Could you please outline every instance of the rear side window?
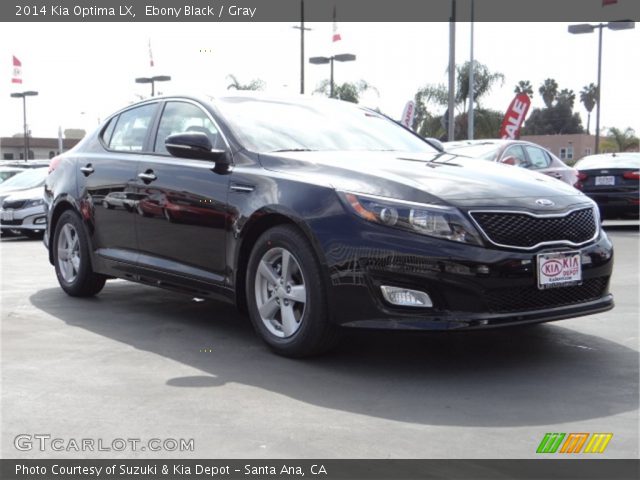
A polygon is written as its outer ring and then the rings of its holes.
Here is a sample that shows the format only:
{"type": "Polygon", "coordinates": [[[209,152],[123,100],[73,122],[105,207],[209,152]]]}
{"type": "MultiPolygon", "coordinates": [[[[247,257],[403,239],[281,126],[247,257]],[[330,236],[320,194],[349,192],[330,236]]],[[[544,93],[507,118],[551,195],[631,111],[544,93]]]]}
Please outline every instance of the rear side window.
{"type": "Polygon", "coordinates": [[[541,169],[546,168],[550,165],[551,161],[548,154],[543,150],[539,148],[530,146],[525,146],[528,155],[531,163],[529,168],[534,169],[541,169]]]}
{"type": "Polygon", "coordinates": [[[138,152],[143,150],[145,141],[157,106],[157,104],[150,104],[131,109],[120,114],[114,128],[108,145],[110,149],[118,151],[129,151],[138,152]]]}
{"type": "Polygon", "coordinates": [[[224,144],[216,128],[212,122],[202,109],[190,103],[182,102],[168,102],[165,107],[161,118],[156,136],[154,151],[158,153],[168,153],[165,146],[165,139],[169,136],[177,133],[192,132],[199,132],[205,134],[210,140],[213,148],[218,148],[224,144]]]}

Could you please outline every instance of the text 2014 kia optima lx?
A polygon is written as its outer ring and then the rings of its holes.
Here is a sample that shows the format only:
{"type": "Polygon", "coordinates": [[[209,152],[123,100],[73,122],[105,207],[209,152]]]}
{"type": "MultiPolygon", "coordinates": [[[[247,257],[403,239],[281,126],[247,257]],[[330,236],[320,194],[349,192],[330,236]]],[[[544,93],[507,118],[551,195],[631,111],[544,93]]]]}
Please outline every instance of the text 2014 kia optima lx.
{"type": "Polygon", "coordinates": [[[612,270],[612,245],[600,226],[597,207],[586,195],[557,180],[507,165],[492,164],[440,152],[419,137],[376,112],[334,100],[308,98],[282,99],[240,95],[203,100],[191,97],[156,98],[130,106],[115,114],[71,151],[54,160],[45,188],[49,228],[44,238],[61,287],[71,296],[96,295],[108,279],[117,277],[185,292],[192,296],[228,300],[247,310],[257,332],[275,352],[298,357],[327,350],[343,327],[410,329],[450,329],[491,327],[555,320],[606,311],[614,306],[607,287],[612,270]]]}

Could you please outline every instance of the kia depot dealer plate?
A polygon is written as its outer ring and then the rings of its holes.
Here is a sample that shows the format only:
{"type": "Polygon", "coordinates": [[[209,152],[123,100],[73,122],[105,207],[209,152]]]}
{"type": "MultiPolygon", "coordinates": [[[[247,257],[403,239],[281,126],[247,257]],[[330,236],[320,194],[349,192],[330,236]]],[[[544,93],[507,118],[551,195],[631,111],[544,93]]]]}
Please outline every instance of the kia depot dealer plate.
{"type": "Polygon", "coordinates": [[[538,283],[538,289],[544,289],[568,286],[580,284],[582,280],[581,257],[580,252],[571,251],[573,252],[546,253],[537,255],[538,283]]]}

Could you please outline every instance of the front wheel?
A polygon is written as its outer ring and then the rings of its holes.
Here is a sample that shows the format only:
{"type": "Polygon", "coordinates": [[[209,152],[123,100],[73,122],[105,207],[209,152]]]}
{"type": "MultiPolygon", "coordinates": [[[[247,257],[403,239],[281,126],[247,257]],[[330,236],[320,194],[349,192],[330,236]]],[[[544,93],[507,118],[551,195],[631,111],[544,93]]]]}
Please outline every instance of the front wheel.
{"type": "Polygon", "coordinates": [[[58,281],[63,290],[71,296],[85,297],[92,296],[101,291],[107,281],[105,276],[93,272],[91,265],[89,251],[89,244],[79,216],[75,212],[68,210],[61,215],[56,226],[52,245],[55,269],[58,281]]]}
{"type": "Polygon", "coordinates": [[[247,301],[250,316],[255,329],[272,350],[279,354],[292,357],[304,357],[324,352],[335,344],[338,334],[338,327],[329,322],[325,287],[319,265],[308,241],[299,230],[291,226],[279,226],[265,232],[257,241],[250,256],[246,285],[247,301]]]}

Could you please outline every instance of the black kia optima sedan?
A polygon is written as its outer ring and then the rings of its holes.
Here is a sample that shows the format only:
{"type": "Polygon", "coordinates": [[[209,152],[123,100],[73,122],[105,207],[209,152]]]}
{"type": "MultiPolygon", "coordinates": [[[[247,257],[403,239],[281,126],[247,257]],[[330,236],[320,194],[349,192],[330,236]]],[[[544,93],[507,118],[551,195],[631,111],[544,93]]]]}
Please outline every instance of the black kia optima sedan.
{"type": "Polygon", "coordinates": [[[228,301],[247,311],[258,334],[277,354],[301,356],[322,352],[334,343],[342,327],[425,330],[484,328],[550,321],[606,311],[614,306],[608,287],[613,263],[611,242],[602,230],[595,203],[573,187],[541,174],[445,153],[378,112],[334,100],[300,97],[292,99],[241,95],[211,98],[179,97],[154,98],[119,110],[69,152],[53,160],[45,188],[49,227],[45,239],[61,288],[71,296],[95,296],[110,278],[121,278],[183,292],[191,296],[228,301]]]}

